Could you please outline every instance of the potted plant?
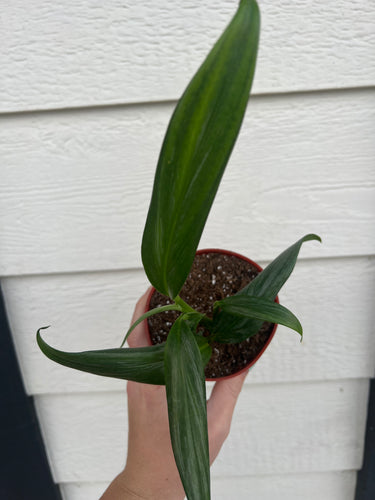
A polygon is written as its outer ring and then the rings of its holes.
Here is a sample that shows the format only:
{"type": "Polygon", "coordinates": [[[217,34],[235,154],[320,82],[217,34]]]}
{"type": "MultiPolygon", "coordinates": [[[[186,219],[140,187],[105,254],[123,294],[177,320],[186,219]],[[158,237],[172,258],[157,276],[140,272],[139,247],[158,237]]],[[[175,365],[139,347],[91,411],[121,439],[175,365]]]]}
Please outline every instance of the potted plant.
{"type": "MultiPolygon", "coordinates": [[[[220,301],[239,292],[255,278],[263,270],[257,263],[235,252],[219,249],[204,249],[197,252],[188,276],[180,292],[179,296],[195,310],[212,319],[214,310],[220,301]]],[[[235,342],[222,342],[213,339],[209,327],[205,330],[201,325],[200,335],[210,338],[209,344],[211,348],[209,360],[205,367],[206,380],[214,381],[230,378],[250,368],[261,356],[271,341],[277,329],[277,323],[260,322],[256,334],[241,340],[241,336],[237,337],[235,342]]],[[[155,315],[152,312],[145,325],[150,345],[159,344],[166,341],[171,328],[181,313],[172,309],[155,315]]],[[[171,303],[170,298],[161,294],[153,286],[147,296],[146,311],[151,311],[171,303]]]]}
{"type": "MultiPolygon", "coordinates": [[[[302,335],[302,325],[291,312],[276,301],[277,294],[293,270],[301,245],[307,240],[321,240],[318,236],[311,234],[304,236],[281,254],[261,272],[255,263],[248,261],[257,275],[238,290],[230,290],[218,301],[211,295],[210,313],[191,305],[181,291],[190,276],[200,238],[223,173],[238,134],[247,104],[255,69],[260,25],[259,9],[255,0],[241,0],[236,14],[191,81],[177,105],[169,124],[162,147],[156,172],[152,196],[142,241],[142,261],[147,275],[155,290],[165,298],[165,303],[147,311],[130,328],[120,348],[73,353],[56,350],[44,342],[38,330],[37,341],[45,356],[63,365],[100,375],[166,386],[171,439],[175,459],[186,494],[189,499],[210,499],[209,459],[206,412],[205,368],[212,356],[212,345],[234,345],[256,337],[264,321],[288,326],[302,335]],[[176,314],[166,340],[147,347],[130,349],[123,347],[126,338],[139,322],[162,313],[176,314]]],[[[258,354],[262,353],[274,331],[266,339],[258,354]]],[[[197,253],[205,258],[213,252],[197,253]]],[[[216,274],[211,273],[210,280],[216,282],[216,274]]]]}

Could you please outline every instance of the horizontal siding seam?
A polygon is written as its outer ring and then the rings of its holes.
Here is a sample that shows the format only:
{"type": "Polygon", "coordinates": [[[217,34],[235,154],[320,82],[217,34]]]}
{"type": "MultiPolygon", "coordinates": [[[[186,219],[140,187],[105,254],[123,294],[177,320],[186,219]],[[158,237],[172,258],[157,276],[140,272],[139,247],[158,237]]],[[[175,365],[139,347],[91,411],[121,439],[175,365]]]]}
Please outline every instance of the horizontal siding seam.
{"type": "MultiPolygon", "coordinates": [[[[0,111],[0,119],[22,116],[46,114],[51,113],[71,113],[83,111],[106,111],[111,109],[143,107],[168,105],[177,103],[177,99],[151,100],[132,101],[128,102],[118,101],[110,102],[99,104],[61,107],[41,108],[34,108],[11,111],[0,111]]],[[[322,88],[310,89],[273,92],[262,92],[251,94],[252,99],[256,98],[258,99],[284,97],[304,97],[319,94],[324,95],[336,93],[337,94],[358,92],[361,93],[375,90],[375,86],[356,86],[332,88],[322,88]]]]}
{"type": "MultiPolygon", "coordinates": [[[[272,382],[260,382],[250,383],[245,381],[243,391],[250,390],[261,387],[265,389],[276,386],[287,386],[310,385],[322,385],[340,383],[360,382],[369,384],[371,377],[365,377],[329,378],[322,376],[322,379],[305,379],[298,381],[294,380],[286,381],[280,381],[276,380],[272,382]]],[[[79,398],[81,397],[98,395],[100,398],[104,393],[107,397],[109,395],[115,396],[119,394],[124,395],[126,390],[109,390],[105,388],[101,390],[82,391],[46,392],[31,392],[27,395],[37,398],[46,398],[75,397],[79,398]]],[[[208,382],[209,386],[213,387],[214,383],[208,382]]],[[[122,382],[126,383],[126,379],[122,382]]]]}
{"type": "MultiPolygon", "coordinates": [[[[120,267],[118,268],[109,268],[81,269],[74,269],[67,271],[49,271],[41,273],[40,272],[19,274],[4,274],[0,275],[0,279],[8,280],[29,278],[44,277],[75,276],[91,274],[130,273],[134,274],[144,272],[143,267],[134,267],[124,268],[120,267]]],[[[297,267],[299,262],[316,262],[346,260],[355,260],[366,259],[371,260],[375,259],[375,254],[352,254],[354,255],[321,256],[323,257],[309,256],[298,256],[297,267]]],[[[264,268],[271,260],[263,261],[260,259],[258,260],[259,265],[264,268]]]]}

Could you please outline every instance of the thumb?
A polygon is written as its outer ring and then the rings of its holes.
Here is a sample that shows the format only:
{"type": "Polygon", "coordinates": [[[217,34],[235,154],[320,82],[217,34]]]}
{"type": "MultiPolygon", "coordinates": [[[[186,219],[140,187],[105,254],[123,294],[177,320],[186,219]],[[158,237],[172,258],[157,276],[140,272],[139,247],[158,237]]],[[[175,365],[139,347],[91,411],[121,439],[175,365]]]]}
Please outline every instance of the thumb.
{"type": "MultiPolygon", "coordinates": [[[[150,345],[150,341],[147,333],[146,326],[146,320],[144,320],[135,328],[128,338],[128,342],[129,346],[133,348],[138,347],[142,347],[150,345]]],[[[132,324],[143,314],[146,312],[147,301],[151,288],[149,288],[141,297],[136,304],[131,323],[132,324]]]]}

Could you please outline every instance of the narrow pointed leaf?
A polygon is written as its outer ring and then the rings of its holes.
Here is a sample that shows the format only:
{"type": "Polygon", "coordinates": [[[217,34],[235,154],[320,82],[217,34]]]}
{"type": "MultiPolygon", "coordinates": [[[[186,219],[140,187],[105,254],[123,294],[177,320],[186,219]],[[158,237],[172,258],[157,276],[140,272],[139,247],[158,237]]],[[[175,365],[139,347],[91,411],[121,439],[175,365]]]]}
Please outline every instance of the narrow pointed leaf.
{"type": "Polygon", "coordinates": [[[223,173],[238,134],[246,107],[254,74],[258,44],[260,19],[256,0],[241,0],[239,9],[223,34],[213,48],[185,91],[172,116],[161,151],[154,182],[154,187],[142,242],[142,259],[147,276],[154,287],[164,294],[176,298],[190,270],[203,229],[223,173]]]}
{"type": "Polygon", "coordinates": [[[38,329],[37,336],[37,341],[40,348],[47,357],[59,364],[94,374],[114,378],[130,380],[150,384],[161,385],[165,385],[164,372],[164,354],[165,344],[147,347],[137,348],[123,348],[78,352],[65,352],[54,348],[48,345],[42,338],[38,329]]]}
{"type": "Polygon", "coordinates": [[[165,352],[165,372],[169,422],[172,446],[176,462],[188,500],[210,500],[210,476],[206,402],[205,379],[203,365],[194,332],[195,326],[185,319],[188,314],[179,317],[173,326],[168,336],[165,352]]]}
{"type": "MultiPolygon", "coordinates": [[[[303,243],[312,240],[321,241],[320,237],[314,234],[308,234],[299,240],[283,252],[274,260],[251,282],[248,285],[238,292],[237,296],[252,296],[261,297],[273,301],[282,287],[289,277],[293,270],[301,247],[303,243]]],[[[239,317],[235,320],[227,317],[227,313],[223,311],[216,323],[216,328],[218,332],[227,332],[225,337],[218,336],[216,340],[219,342],[240,342],[256,334],[261,327],[263,322],[261,320],[244,318],[239,317]],[[231,331],[229,336],[226,326],[231,321],[231,331]],[[231,341],[224,339],[231,338],[231,341]]]]}
{"type": "Polygon", "coordinates": [[[282,305],[264,298],[248,296],[236,295],[215,303],[213,323],[214,331],[217,324],[221,330],[215,336],[215,340],[219,339],[226,342],[236,342],[236,338],[232,333],[239,317],[241,319],[245,318],[256,319],[284,325],[296,331],[302,336],[303,331],[300,322],[294,314],[282,305]]]}
{"type": "MultiPolygon", "coordinates": [[[[139,348],[119,348],[93,351],[73,352],[67,352],[56,349],[47,344],[42,338],[40,332],[43,328],[37,331],[37,342],[42,352],[50,359],[62,365],[94,374],[109,377],[129,380],[156,385],[165,385],[164,370],[164,354],[165,344],[139,348]]],[[[199,344],[202,362],[205,367],[211,356],[211,348],[206,341],[201,340],[199,344]]]]}
{"type": "Polygon", "coordinates": [[[284,251],[275,259],[248,285],[238,292],[239,295],[245,295],[260,296],[274,300],[278,293],[289,277],[293,270],[302,244],[307,241],[316,240],[321,242],[321,238],[313,233],[306,235],[284,251]]]}
{"type": "Polygon", "coordinates": [[[212,354],[212,348],[208,342],[206,337],[198,336],[198,335],[195,337],[198,345],[201,352],[202,361],[204,368],[210,359],[212,354]]]}
{"type": "Polygon", "coordinates": [[[179,305],[175,304],[169,304],[171,305],[167,305],[152,309],[148,311],[142,315],[131,325],[126,333],[124,338],[120,346],[122,348],[129,336],[136,327],[146,319],[154,315],[167,311],[181,311],[181,307],[179,305]]]}

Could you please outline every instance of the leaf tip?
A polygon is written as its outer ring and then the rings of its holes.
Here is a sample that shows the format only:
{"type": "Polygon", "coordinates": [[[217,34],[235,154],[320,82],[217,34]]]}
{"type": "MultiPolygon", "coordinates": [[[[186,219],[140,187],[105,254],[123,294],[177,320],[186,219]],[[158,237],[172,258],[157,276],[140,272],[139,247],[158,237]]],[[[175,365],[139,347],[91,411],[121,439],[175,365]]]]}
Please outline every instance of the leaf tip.
{"type": "Polygon", "coordinates": [[[303,330],[301,326],[301,331],[299,332],[300,334],[300,343],[304,342],[303,341],[303,330]]]}
{"type": "Polygon", "coordinates": [[[42,338],[41,335],[41,330],[45,330],[51,327],[50,326],[49,324],[48,326],[40,327],[37,331],[36,336],[36,340],[39,347],[44,354],[46,354],[45,352],[45,348],[46,344],[42,338]]]}
{"type": "Polygon", "coordinates": [[[47,325],[49,326],[40,327],[37,331],[37,336],[41,336],[40,335],[41,330],[45,330],[49,328],[50,328],[51,325],[47,325]]]}
{"type": "Polygon", "coordinates": [[[309,241],[313,240],[318,241],[321,243],[322,243],[322,240],[320,236],[316,234],[312,233],[310,234],[309,234],[304,237],[304,241],[309,241]]]}

